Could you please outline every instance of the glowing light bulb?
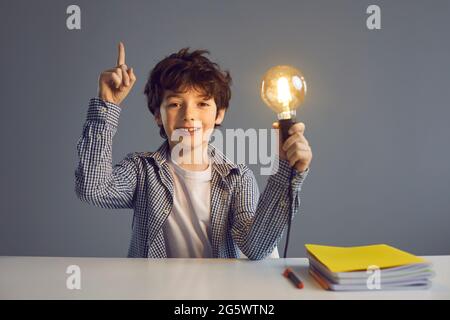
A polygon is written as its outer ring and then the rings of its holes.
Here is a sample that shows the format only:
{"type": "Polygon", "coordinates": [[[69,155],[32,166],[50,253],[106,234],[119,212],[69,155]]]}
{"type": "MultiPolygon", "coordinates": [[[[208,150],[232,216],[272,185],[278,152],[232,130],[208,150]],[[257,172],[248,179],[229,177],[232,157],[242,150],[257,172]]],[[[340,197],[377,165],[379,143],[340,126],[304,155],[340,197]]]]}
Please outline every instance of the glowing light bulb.
{"type": "Polygon", "coordinates": [[[284,109],[289,107],[289,103],[292,101],[292,97],[289,89],[289,85],[288,80],[284,77],[282,77],[278,79],[277,84],[277,98],[278,102],[282,104],[284,109]]]}
{"type": "Polygon", "coordinates": [[[261,85],[261,96],[263,100],[277,115],[279,122],[282,135],[283,141],[288,137],[288,130],[295,122],[296,110],[304,101],[307,89],[305,80],[301,72],[297,69],[291,66],[285,65],[281,65],[270,68],[264,75],[261,85]]]}

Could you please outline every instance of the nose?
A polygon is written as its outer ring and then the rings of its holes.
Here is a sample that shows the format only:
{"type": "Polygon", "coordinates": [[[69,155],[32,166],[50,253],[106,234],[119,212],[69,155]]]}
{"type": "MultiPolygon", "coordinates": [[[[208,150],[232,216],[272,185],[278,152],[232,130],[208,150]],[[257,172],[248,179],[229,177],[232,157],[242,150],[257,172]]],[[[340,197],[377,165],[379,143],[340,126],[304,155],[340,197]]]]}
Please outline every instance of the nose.
{"type": "Polygon", "coordinates": [[[190,122],[188,121],[193,121],[196,119],[195,108],[195,107],[189,104],[187,104],[184,109],[184,121],[190,122]]]}

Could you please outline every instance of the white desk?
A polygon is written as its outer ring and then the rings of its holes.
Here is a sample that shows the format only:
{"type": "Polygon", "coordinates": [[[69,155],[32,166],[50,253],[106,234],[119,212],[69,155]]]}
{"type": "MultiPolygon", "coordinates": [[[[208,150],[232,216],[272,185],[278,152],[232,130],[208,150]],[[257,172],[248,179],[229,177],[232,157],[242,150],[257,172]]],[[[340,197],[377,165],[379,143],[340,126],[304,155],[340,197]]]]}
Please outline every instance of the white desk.
{"type": "Polygon", "coordinates": [[[187,299],[353,299],[450,299],[450,256],[429,256],[425,258],[431,261],[436,275],[433,279],[433,285],[430,290],[402,291],[338,292],[325,291],[308,275],[307,268],[308,264],[307,259],[301,258],[279,259],[267,259],[262,261],[214,259],[171,259],[163,260],[153,259],[97,258],[37,257],[0,257],[0,299],[187,299]],[[66,280],[69,276],[65,271],[69,265],[78,265],[81,269],[81,290],[69,290],[66,286],[66,280]],[[296,289],[282,274],[286,264],[299,273],[305,285],[304,290],[296,289]]]}

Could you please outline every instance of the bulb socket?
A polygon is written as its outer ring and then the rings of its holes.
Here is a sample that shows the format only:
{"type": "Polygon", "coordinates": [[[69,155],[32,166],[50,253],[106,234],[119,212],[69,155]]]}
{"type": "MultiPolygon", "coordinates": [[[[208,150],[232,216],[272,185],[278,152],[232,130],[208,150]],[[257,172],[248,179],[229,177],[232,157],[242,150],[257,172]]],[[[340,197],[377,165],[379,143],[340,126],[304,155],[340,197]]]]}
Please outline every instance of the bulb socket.
{"type": "Polygon", "coordinates": [[[283,142],[285,142],[289,136],[288,130],[295,124],[295,118],[290,118],[288,119],[279,119],[278,121],[281,132],[282,143],[283,142]]]}

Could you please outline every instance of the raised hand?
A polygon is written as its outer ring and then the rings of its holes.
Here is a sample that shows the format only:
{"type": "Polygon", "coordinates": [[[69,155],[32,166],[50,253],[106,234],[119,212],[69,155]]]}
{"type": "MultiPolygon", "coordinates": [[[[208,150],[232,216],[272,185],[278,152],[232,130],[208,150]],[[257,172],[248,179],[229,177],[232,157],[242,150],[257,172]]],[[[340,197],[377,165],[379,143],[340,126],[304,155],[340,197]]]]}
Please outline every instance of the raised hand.
{"type": "Polygon", "coordinates": [[[121,41],[118,46],[118,55],[116,67],[104,71],[100,74],[98,95],[100,99],[119,105],[123,101],[130,91],[136,80],[133,70],[133,68],[128,68],[125,62],[125,49],[124,45],[121,41]]]}

